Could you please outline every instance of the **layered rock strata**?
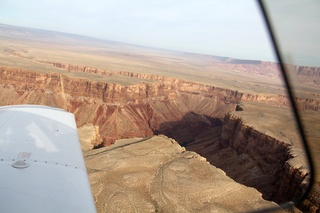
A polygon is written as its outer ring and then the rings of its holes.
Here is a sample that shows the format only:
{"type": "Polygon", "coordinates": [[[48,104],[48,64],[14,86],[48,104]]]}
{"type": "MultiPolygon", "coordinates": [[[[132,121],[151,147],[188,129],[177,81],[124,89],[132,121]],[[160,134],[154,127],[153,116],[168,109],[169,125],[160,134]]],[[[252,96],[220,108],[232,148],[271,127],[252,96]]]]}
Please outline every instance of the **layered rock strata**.
{"type": "MultiPolygon", "coordinates": [[[[258,102],[267,103],[271,105],[284,107],[290,107],[287,96],[270,94],[251,94],[225,89],[215,87],[173,78],[148,74],[134,73],[125,71],[109,72],[95,68],[54,62],[48,62],[54,66],[65,69],[71,72],[77,72],[96,73],[108,76],[114,75],[118,75],[130,77],[134,77],[144,79],[169,82],[177,84],[195,84],[199,86],[201,85],[200,92],[208,96],[216,95],[213,90],[220,92],[222,90],[227,92],[226,96],[230,93],[239,102],[258,102]]],[[[256,63],[240,64],[234,60],[232,60],[233,62],[229,64],[224,64],[228,70],[239,70],[243,72],[248,72],[251,74],[261,74],[273,77],[277,77],[281,76],[278,63],[256,61],[256,63]]],[[[320,68],[315,67],[286,65],[289,73],[294,76],[296,75],[300,83],[310,84],[314,86],[319,86],[320,84],[317,79],[320,77],[320,68]]],[[[297,106],[300,110],[314,110],[319,111],[320,107],[320,101],[309,98],[295,98],[297,106]]],[[[192,92],[199,91],[191,88],[192,92]]],[[[239,61],[243,63],[243,60],[239,61]]]]}
{"type": "MultiPolygon", "coordinates": [[[[262,61],[240,60],[228,58],[227,60],[217,61],[213,60],[210,64],[217,67],[235,71],[248,73],[250,74],[264,76],[274,78],[282,78],[280,67],[278,63],[262,61]]],[[[293,65],[285,65],[286,70],[287,68],[287,73],[291,75],[293,79],[297,79],[299,83],[320,87],[320,81],[318,80],[320,76],[320,68],[318,67],[303,66],[293,65]]],[[[51,64],[56,67],[65,69],[69,71],[83,72],[92,73],[97,73],[105,75],[112,75],[116,74],[125,75],[142,75],[135,73],[127,72],[123,71],[114,73],[105,71],[100,69],[90,67],[59,63],[60,62],[48,62],[40,61],[43,63],[47,63],[51,64]]]]}
{"type": "MultiPolygon", "coordinates": [[[[108,145],[121,138],[144,137],[162,133],[174,138],[182,144],[186,144],[196,140],[204,133],[214,127],[221,126],[224,115],[228,112],[241,108],[237,105],[241,102],[267,102],[272,105],[286,107],[288,102],[285,96],[277,95],[258,95],[246,94],[235,91],[197,83],[184,81],[177,79],[153,76],[144,74],[138,77],[154,80],[156,82],[127,86],[91,81],[87,79],[73,78],[61,74],[49,73],[45,74],[25,70],[2,67],[0,71],[1,82],[0,93],[0,105],[19,104],[42,104],[62,108],[74,113],[79,127],[87,125],[98,126],[102,140],[92,140],[92,136],[88,137],[96,147],[101,145],[96,141],[103,141],[103,145],[108,145]]],[[[239,174],[239,181],[258,188],[263,192],[266,198],[282,201],[297,197],[304,190],[303,182],[306,176],[306,172],[297,167],[294,173],[292,169],[294,165],[291,160],[285,170],[289,179],[294,176],[298,177],[289,183],[284,179],[282,184],[280,179],[286,176],[279,171],[288,159],[289,154],[281,142],[276,141],[262,133],[256,134],[254,129],[240,125],[240,121],[236,121],[238,129],[233,127],[228,130],[227,124],[236,119],[232,119],[224,125],[223,133],[229,131],[229,135],[237,133],[239,137],[227,138],[222,133],[225,143],[216,147],[221,150],[220,158],[226,155],[229,162],[233,159],[239,159],[243,161],[241,165],[246,165],[251,168],[251,173],[239,174]],[[289,197],[282,192],[276,195],[273,185],[277,185],[276,189],[286,190],[287,186],[293,187],[289,197]],[[261,142],[261,146],[267,149],[256,148],[252,141],[257,140],[261,142]],[[241,139],[253,137],[250,143],[241,139]],[[230,147],[230,151],[222,150],[226,147],[230,147]],[[276,169],[268,171],[272,167],[276,169]],[[233,158],[234,153],[238,156],[233,158]]],[[[312,99],[298,99],[300,109],[319,110],[319,101],[312,99]]],[[[211,144],[207,143],[198,153],[207,152],[211,144]]],[[[227,175],[231,174],[226,166],[227,175]]],[[[91,72],[94,69],[83,69],[91,72]]],[[[125,75],[132,75],[129,73],[121,73],[125,75]]],[[[238,167],[233,170],[240,171],[238,167]]]]}
{"type": "Polygon", "coordinates": [[[59,74],[43,74],[26,70],[1,68],[0,72],[1,80],[1,105],[24,104],[42,104],[62,108],[74,113],[79,127],[88,124],[92,124],[99,127],[100,134],[103,139],[105,144],[109,144],[120,138],[141,137],[149,136],[155,133],[168,133],[168,130],[182,125],[188,123],[190,128],[201,121],[201,126],[193,129],[206,128],[214,125],[215,118],[222,119],[225,113],[235,108],[239,98],[235,92],[193,83],[182,82],[178,83],[174,80],[170,81],[160,81],[129,86],[125,86],[100,82],[96,82],[85,79],[72,78],[59,74]],[[211,96],[205,95],[211,92],[211,96]]]}

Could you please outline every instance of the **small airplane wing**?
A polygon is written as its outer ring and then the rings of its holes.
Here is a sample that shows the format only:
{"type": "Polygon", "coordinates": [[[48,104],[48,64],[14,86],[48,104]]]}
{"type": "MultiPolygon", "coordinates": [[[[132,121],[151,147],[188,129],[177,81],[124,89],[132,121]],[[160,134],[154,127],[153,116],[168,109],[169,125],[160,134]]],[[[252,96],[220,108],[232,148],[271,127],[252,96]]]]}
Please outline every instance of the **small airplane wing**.
{"type": "Polygon", "coordinates": [[[31,105],[18,105],[16,106],[10,106],[0,107],[0,212],[8,212],[12,213],[31,212],[35,213],[40,212],[54,213],[59,212],[83,212],[87,213],[96,212],[96,210],[79,142],[75,120],[73,114],[63,110],[50,107],[31,105]]]}

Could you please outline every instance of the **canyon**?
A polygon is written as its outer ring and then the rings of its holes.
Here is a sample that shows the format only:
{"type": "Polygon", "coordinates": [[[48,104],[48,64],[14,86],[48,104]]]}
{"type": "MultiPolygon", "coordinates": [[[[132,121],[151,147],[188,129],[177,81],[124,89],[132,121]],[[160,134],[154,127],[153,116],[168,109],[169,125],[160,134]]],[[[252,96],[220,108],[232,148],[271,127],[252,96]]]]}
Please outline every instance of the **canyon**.
{"type": "MultiPolygon", "coordinates": [[[[119,211],[158,212],[223,211],[255,211],[291,201],[299,202],[307,189],[312,176],[291,108],[277,63],[260,61],[244,60],[142,47],[72,35],[31,29],[5,26],[0,24],[0,105],[31,104],[47,105],[64,109],[75,114],[81,144],[98,212],[119,211]]],[[[320,101],[319,82],[320,68],[294,65],[285,65],[295,84],[295,101],[301,115],[315,167],[313,187],[307,198],[298,206],[302,211],[319,212],[320,175],[319,171],[320,159],[316,156],[320,153],[319,138],[320,101]]]]}
{"type": "MultiPolygon", "coordinates": [[[[178,79],[160,77],[144,74],[141,78],[153,79],[155,82],[126,86],[92,81],[87,79],[71,78],[62,74],[51,73],[46,74],[14,68],[0,67],[0,72],[2,90],[1,95],[1,105],[23,104],[23,103],[48,105],[65,109],[75,114],[77,123],[80,126],[91,124],[99,126],[99,130],[104,144],[111,144],[117,139],[133,137],[146,137],[156,133],[175,134],[173,129],[184,131],[179,125],[185,127],[186,138],[190,129],[202,129],[219,124],[229,111],[234,111],[240,102],[249,102],[266,103],[273,106],[289,107],[290,103],[285,95],[261,94],[255,95],[243,93],[236,91],[178,79]],[[198,127],[192,125],[199,125],[198,127]]],[[[295,98],[299,109],[319,111],[320,101],[315,99],[303,98],[295,98]]],[[[181,143],[187,142],[182,139],[181,143]]]]}
{"type": "MultiPolygon", "coordinates": [[[[288,99],[284,95],[270,94],[249,94],[184,80],[144,74],[116,73],[119,74],[153,81],[126,86],[93,81],[88,79],[70,77],[66,75],[57,73],[42,73],[15,68],[0,67],[1,82],[0,105],[29,104],[42,104],[61,108],[74,113],[79,130],[80,139],[87,141],[82,141],[83,149],[89,152],[94,148],[110,146],[120,139],[137,138],[148,138],[154,135],[164,135],[173,139],[190,151],[194,151],[207,159],[211,164],[225,171],[227,175],[236,181],[247,186],[257,188],[262,194],[264,199],[275,201],[279,203],[300,199],[308,185],[309,171],[299,139],[297,131],[294,126],[294,120],[290,114],[288,99]],[[279,115],[287,115],[283,119],[291,118],[290,125],[279,133],[274,122],[283,117],[279,115]],[[245,120],[244,111],[263,121],[255,123],[250,119],[245,120]],[[260,132],[275,128],[277,129],[275,133],[260,132]],[[260,123],[273,124],[267,128],[260,123]],[[274,117],[275,111],[281,111],[278,116],[274,117]],[[252,103],[261,104],[253,107],[252,103]],[[274,108],[268,112],[269,107],[274,108]]],[[[300,110],[306,110],[319,111],[319,101],[315,99],[296,98],[300,110]]],[[[318,204],[311,203],[311,208],[318,204]]]]}

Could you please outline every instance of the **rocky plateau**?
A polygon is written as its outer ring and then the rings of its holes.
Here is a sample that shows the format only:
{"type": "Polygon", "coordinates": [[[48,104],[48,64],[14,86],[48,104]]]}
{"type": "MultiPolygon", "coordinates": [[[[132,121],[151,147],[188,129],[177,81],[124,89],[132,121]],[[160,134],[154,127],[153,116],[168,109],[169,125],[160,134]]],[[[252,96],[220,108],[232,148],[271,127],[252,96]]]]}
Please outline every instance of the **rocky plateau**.
{"type": "Polygon", "coordinates": [[[98,212],[235,212],[260,211],[267,208],[277,208],[276,204],[262,199],[261,194],[253,188],[247,187],[236,182],[230,178],[221,170],[211,165],[202,157],[194,152],[187,151],[175,141],[162,135],[144,139],[126,140],[121,140],[110,146],[90,151],[85,153],[85,158],[92,188],[95,199],[98,212]]]}

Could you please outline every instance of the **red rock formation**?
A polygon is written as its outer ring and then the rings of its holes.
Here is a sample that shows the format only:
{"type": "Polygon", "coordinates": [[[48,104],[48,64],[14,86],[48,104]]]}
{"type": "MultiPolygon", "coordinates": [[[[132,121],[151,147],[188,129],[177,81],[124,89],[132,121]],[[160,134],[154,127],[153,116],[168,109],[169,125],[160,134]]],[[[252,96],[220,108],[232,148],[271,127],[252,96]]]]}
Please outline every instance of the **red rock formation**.
{"type": "MultiPolygon", "coordinates": [[[[49,62],[57,67],[69,70],[70,71],[96,73],[109,76],[112,75],[120,75],[150,80],[161,81],[175,85],[179,85],[178,89],[184,92],[195,93],[200,93],[210,97],[216,96],[217,95],[223,99],[232,97],[232,102],[259,102],[268,103],[269,105],[285,107],[291,107],[287,97],[283,95],[265,94],[253,94],[243,93],[233,90],[222,88],[186,81],[179,79],[149,74],[134,73],[125,71],[121,71],[113,73],[93,68],[68,64],[63,64],[56,62],[49,62]],[[224,92],[225,96],[221,96],[224,92]]],[[[227,59],[221,66],[227,66],[227,69],[233,70],[272,77],[281,77],[279,63],[259,61],[250,61],[231,59],[227,59]]],[[[287,72],[298,78],[300,83],[309,84],[316,86],[320,84],[317,79],[320,75],[320,68],[304,66],[286,65],[287,72]]],[[[295,98],[298,109],[303,110],[313,110],[318,111],[320,108],[320,101],[315,99],[307,98],[295,98]]]]}
{"type": "MultiPolygon", "coordinates": [[[[94,82],[89,80],[72,78],[60,74],[40,73],[18,69],[1,67],[0,72],[2,92],[1,95],[1,105],[15,104],[43,104],[63,108],[75,114],[78,126],[82,126],[88,124],[98,125],[105,144],[111,143],[117,139],[132,137],[143,137],[152,135],[154,131],[162,132],[165,128],[165,123],[171,123],[170,128],[174,125],[179,125],[183,116],[191,111],[203,115],[222,118],[227,110],[234,109],[237,99],[236,93],[228,90],[217,89],[203,85],[191,84],[184,82],[177,84],[175,80],[161,81],[129,86],[125,86],[100,82],[94,82]],[[204,93],[212,93],[209,98],[206,94],[199,93],[193,94],[192,88],[204,93]],[[229,94],[230,96],[224,97],[229,94]]],[[[209,120],[205,118],[205,123],[209,120]]],[[[210,122],[206,125],[212,125],[210,122]]]]}
{"type": "MultiPolygon", "coordinates": [[[[204,130],[220,124],[218,119],[222,119],[227,112],[236,109],[237,104],[242,101],[267,102],[275,105],[288,106],[288,102],[286,96],[272,95],[254,95],[241,93],[237,91],[176,79],[143,74],[131,75],[141,78],[156,80],[152,83],[146,83],[128,86],[91,81],[86,79],[74,78],[54,73],[42,73],[12,68],[0,67],[0,105],[19,104],[41,104],[63,108],[74,113],[79,127],[88,124],[92,124],[99,127],[100,134],[103,139],[105,145],[113,143],[116,139],[151,136],[155,133],[165,133],[177,139],[182,143],[191,141],[204,130]]],[[[272,172],[266,172],[267,178],[255,182],[252,186],[261,187],[269,186],[277,181],[279,192],[276,196],[271,190],[268,193],[280,201],[298,197],[305,188],[304,183],[307,175],[288,161],[290,154],[287,149],[289,145],[261,133],[248,126],[243,125],[239,119],[228,115],[223,124],[222,137],[227,145],[231,147],[239,153],[245,153],[253,157],[263,172],[267,171],[272,167],[272,172]],[[292,197],[285,196],[287,187],[292,190],[292,197]],[[280,170],[284,164],[286,169],[280,170]]],[[[319,102],[311,99],[298,99],[301,108],[319,110],[319,102]]],[[[127,72],[121,74],[130,75],[132,74],[127,72]]],[[[83,69],[91,71],[93,69],[83,69]]]]}
{"type": "MultiPolygon", "coordinates": [[[[219,88],[212,86],[170,78],[160,77],[144,74],[137,77],[158,80],[152,83],[146,83],[128,86],[122,86],[122,85],[91,81],[87,79],[73,78],[64,75],[53,73],[39,73],[20,69],[1,67],[0,72],[2,92],[1,95],[1,105],[15,104],[43,104],[63,108],[75,114],[78,125],[92,124],[100,126],[100,132],[106,144],[111,143],[117,139],[131,137],[143,137],[152,135],[154,131],[165,133],[168,129],[186,122],[183,117],[191,112],[213,118],[223,118],[225,113],[235,109],[236,105],[242,101],[266,102],[276,105],[288,106],[287,100],[285,96],[273,95],[255,95],[245,94],[232,90],[219,88]]],[[[318,101],[310,99],[299,99],[301,107],[309,109],[318,110],[320,105],[318,101]]],[[[203,117],[203,124],[213,125],[207,118],[203,117]]],[[[190,127],[186,131],[193,126],[189,119],[188,124],[190,127]]],[[[131,75],[129,72],[125,75],[131,75]]]]}

